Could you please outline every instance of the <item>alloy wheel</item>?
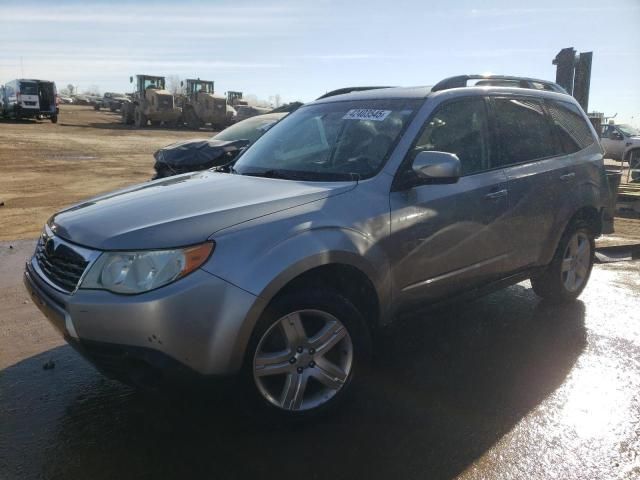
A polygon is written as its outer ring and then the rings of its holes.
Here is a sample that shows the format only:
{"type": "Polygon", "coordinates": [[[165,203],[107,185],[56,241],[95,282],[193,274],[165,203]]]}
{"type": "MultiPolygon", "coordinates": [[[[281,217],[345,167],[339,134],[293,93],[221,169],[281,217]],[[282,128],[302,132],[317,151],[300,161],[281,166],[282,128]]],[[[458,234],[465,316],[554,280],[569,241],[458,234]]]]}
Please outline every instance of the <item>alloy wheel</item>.
{"type": "Polygon", "coordinates": [[[587,235],[583,232],[576,232],[571,237],[565,249],[561,269],[562,280],[566,289],[571,292],[575,292],[579,290],[587,280],[591,258],[591,244],[587,235]]]}
{"type": "Polygon", "coordinates": [[[264,334],[260,340],[253,361],[253,374],[255,383],[260,393],[270,404],[281,409],[291,411],[302,411],[319,407],[335,396],[346,384],[353,365],[353,345],[352,340],[345,326],[334,316],[327,312],[307,309],[293,312],[278,319],[264,334]]]}

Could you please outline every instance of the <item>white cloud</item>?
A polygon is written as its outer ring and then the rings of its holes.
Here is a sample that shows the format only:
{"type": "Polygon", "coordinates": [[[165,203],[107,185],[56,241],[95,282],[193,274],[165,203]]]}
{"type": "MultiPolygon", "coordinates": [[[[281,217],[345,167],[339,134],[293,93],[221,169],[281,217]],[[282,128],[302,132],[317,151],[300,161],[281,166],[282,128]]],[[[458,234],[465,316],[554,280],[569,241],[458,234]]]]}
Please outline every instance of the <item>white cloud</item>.
{"type": "Polygon", "coordinates": [[[260,4],[243,6],[226,7],[206,5],[195,6],[191,9],[193,13],[181,13],[179,6],[159,6],[121,5],[117,6],[99,5],[94,5],[83,10],[79,7],[48,5],[39,4],[37,8],[29,9],[29,14],[25,15],[25,7],[8,7],[2,10],[3,21],[11,24],[48,23],[46,24],[64,23],[83,24],[88,23],[111,24],[134,24],[147,23],[168,25],[186,24],[229,25],[248,25],[269,22],[281,23],[293,20],[293,15],[301,9],[291,5],[276,5],[265,7],[260,4]]]}

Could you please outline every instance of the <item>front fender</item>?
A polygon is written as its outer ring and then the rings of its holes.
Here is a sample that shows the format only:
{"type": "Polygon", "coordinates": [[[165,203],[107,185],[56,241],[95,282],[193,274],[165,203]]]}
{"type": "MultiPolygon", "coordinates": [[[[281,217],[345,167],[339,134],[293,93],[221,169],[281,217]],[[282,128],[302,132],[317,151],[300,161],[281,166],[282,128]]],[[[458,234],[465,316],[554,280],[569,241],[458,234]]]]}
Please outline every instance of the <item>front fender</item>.
{"type": "Polygon", "coordinates": [[[241,234],[226,235],[216,239],[216,250],[212,258],[203,268],[207,271],[259,297],[267,303],[289,282],[300,275],[316,267],[331,264],[344,264],[358,269],[368,277],[376,290],[381,308],[381,322],[386,322],[389,316],[388,308],[390,304],[391,286],[389,262],[381,247],[370,237],[363,233],[353,229],[337,227],[322,227],[297,230],[291,235],[265,249],[261,247],[266,239],[259,235],[252,238],[241,238],[241,234]]]}

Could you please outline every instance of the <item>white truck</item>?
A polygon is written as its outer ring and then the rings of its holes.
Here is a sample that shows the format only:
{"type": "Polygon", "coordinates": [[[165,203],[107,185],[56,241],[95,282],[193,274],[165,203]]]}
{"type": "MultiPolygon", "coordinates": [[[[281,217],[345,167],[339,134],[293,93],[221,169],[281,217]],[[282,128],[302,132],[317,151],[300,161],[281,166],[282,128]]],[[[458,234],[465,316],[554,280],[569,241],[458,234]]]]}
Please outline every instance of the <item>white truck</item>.
{"type": "Polygon", "coordinates": [[[630,161],[631,156],[640,157],[640,131],[628,124],[615,124],[611,123],[603,126],[600,137],[600,141],[605,151],[605,157],[622,161],[630,161]]]}
{"type": "Polygon", "coordinates": [[[16,79],[5,84],[2,90],[2,98],[0,98],[0,113],[6,117],[12,117],[16,119],[27,118],[49,118],[52,123],[57,123],[58,116],[57,95],[55,82],[33,79],[16,79]]]}
{"type": "Polygon", "coordinates": [[[628,124],[619,124],[609,123],[608,125],[604,125],[600,133],[600,142],[605,151],[605,157],[629,163],[630,173],[632,180],[640,180],[640,131],[628,124]]]}

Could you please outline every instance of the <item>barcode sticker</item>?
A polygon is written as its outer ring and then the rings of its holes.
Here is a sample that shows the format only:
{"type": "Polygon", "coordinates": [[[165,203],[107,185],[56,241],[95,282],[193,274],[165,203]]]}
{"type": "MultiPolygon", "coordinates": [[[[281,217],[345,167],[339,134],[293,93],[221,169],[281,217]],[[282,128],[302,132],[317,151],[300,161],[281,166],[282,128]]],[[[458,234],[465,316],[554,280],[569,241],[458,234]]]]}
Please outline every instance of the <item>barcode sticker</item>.
{"type": "Polygon", "coordinates": [[[391,112],[390,110],[366,109],[351,109],[344,115],[343,119],[350,120],[365,120],[380,121],[384,121],[391,112]]]}

